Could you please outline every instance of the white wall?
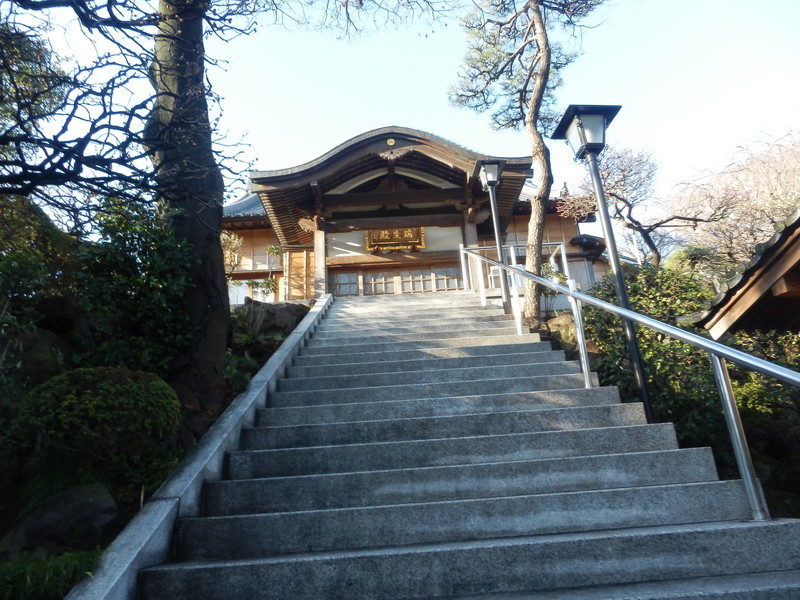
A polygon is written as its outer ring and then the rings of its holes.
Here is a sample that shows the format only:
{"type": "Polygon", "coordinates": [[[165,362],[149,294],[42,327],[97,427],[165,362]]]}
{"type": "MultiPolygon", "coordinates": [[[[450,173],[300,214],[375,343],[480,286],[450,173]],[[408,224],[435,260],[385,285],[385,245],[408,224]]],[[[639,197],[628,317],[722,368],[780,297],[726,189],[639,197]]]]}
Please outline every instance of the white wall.
{"type": "Polygon", "coordinates": [[[356,231],[345,233],[327,234],[326,239],[326,256],[331,257],[361,255],[365,254],[365,231],[356,231]]]}

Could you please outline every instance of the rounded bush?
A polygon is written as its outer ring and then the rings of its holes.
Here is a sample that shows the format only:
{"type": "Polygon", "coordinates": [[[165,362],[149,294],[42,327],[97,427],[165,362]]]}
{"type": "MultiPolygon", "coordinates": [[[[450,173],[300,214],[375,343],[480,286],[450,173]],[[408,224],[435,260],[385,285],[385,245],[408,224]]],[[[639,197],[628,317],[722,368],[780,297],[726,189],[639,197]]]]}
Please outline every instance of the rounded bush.
{"type": "Polygon", "coordinates": [[[176,433],[180,419],[180,405],[176,394],[168,384],[154,374],[117,367],[79,368],[64,372],[29,391],[21,403],[18,421],[20,428],[34,444],[34,459],[65,461],[86,471],[101,475],[109,484],[146,486],[159,482],[169,461],[164,442],[176,433]]]}

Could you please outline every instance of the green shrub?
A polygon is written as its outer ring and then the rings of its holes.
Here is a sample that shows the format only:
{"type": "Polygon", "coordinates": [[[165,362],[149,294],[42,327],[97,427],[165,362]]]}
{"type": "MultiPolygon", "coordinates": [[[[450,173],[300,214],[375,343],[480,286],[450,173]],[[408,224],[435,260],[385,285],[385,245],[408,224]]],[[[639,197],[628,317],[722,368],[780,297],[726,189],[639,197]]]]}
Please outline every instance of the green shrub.
{"type": "MultiPolygon", "coordinates": [[[[737,398],[741,398],[740,407],[744,410],[775,418],[792,418],[796,423],[800,415],[800,388],[781,382],[774,378],[741,368],[731,364],[732,385],[737,398]]],[[[800,370],[800,334],[795,332],[759,331],[755,332],[738,332],[726,341],[751,354],[794,370],[800,370]]]]}
{"type": "Polygon", "coordinates": [[[90,317],[91,335],[76,358],[76,366],[123,366],[131,369],[144,370],[166,377],[177,354],[190,343],[195,330],[185,311],[185,294],[191,285],[190,274],[194,254],[190,246],[174,234],[169,219],[144,205],[124,204],[108,199],[103,214],[98,217],[99,240],[81,243],[78,253],[80,268],[74,275],[79,283],[78,298],[81,307],[90,317]]]}
{"type": "Polygon", "coordinates": [[[0,561],[0,600],[61,600],[71,588],[88,575],[94,567],[103,550],[93,550],[63,554],[43,561],[24,554],[5,561],[0,561]]]}
{"type": "MultiPolygon", "coordinates": [[[[674,422],[682,447],[711,445],[721,470],[727,477],[734,472],[726,428],[708,354],[689,345],[644,327],[637,327],[637,337],[646,372],[646,382],[656,422],[674,422]]],[[[645,267],[624,269],[632,309],[675,326],[678,317],[697,313],[711,293],[693,273],[673,269],[645,267]]],[[[600,355],[594,366],[602,384],[619,386],[622,399],[629,401],[639,401],[620,318],[590,306],[585,312],[587,335],[596,345],[600,355]]],[[[595,295],[612,303],[617,303],[612,280],[608,279],[595,286],[595,295]]]]}
{"type": "Polygon", "coordinates": [[[18,424],[24,438],[31,446],[33,463],[62,464],[75,474],[75,480],[86,480],[86,475],[99,476],[100,480],[113,486],[136,487],[143,486],[148,488],[160,482],[173,464],[171,453],[165,449],[165,441],[176,433],[180,418],[180,404],[174,391],[163,380],[152,374],[115,367],[77,369],[65,372],[32,389],[23,399],[18,417],[18,424]]]}

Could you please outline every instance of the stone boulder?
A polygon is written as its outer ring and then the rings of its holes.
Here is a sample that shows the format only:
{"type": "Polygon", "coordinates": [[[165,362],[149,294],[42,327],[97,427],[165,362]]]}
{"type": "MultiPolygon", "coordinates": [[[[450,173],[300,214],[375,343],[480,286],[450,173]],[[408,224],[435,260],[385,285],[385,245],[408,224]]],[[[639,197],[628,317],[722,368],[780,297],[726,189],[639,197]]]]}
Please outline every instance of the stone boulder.
{"type": "Polygon", "coordinates": [[[567,312],[562,312],[561,314],[547,321],[547,326],[553,338],[557,340],[563,350],[568,353],[576,349],[577,343],[575,324],[572,314],[567,312]]]}
{"type": "Polygon", "coordinates": [[[116,504],[105,485],[96,483],[75,486],[42,502],[32,512],[25,516],[0,543],[0,557],[11,557],[22,552],[29,553],[38,558],[44,558],[68,551],[92,549],[96,547],[105,529],[110,526],[117,516],[116,504]]]}
{"type": "Polygon", "coordinates": [[[245,301],[244,306],[241,310],[246,310],[251,331],[265,333],[280,332],[287,336],[295,328],[310,310],[309,302],[272,302],[266,303],[253,300],[248,297],[245,301]]]}

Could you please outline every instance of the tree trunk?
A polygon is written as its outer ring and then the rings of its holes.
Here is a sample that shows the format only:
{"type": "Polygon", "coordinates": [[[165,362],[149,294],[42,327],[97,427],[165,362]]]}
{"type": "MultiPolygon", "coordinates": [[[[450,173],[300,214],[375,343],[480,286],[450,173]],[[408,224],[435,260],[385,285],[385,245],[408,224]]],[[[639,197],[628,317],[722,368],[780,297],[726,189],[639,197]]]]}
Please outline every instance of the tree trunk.
{"type": "Polygon", "coordinates": [[[188,316],[193,328],[189,344],[180,351],[170,369],[169,383],[174,387],[188,415],[184,420],[181,442],[184,446],[193,445],[225,407],[224,363],[229,331],[230,314],[220,239],[222,212],[223,182],[213,151],[204,77],[203,17],[207,2],[195,0],[184,0],[173,4],[160,0],[160,11],[162,18],[155,40],[155,58],[151,72],[156,98],[146,136],[158,177],[159,199],[170,209],[174,232],[194,249],[195,260],[184,267],[190,283],[182,308],[188,316]]]}
{"type": "MultiPolygon", "coordinates": [[[[540,111],[548,81],[551,67],[551,51],[540,5],[538,0],[529,0],[535,43],[537,44],[539,61],[537,66],[525,121],[525,127],[530,141],[533,164],[533,182],[536,189],[535,195],[531,200],[531,215],[529,223],[526,250],[526,270],[537,274],[541,272],[541,253],[544,231],[546,206],[551,192],[552,180],[549,150],[546,146],[538,124],[540,111]]],[[[539,286],[531,281],[526,279],[523,313],[526,321],[534,324],[539,319],[540,307],[539,286]]]]}

